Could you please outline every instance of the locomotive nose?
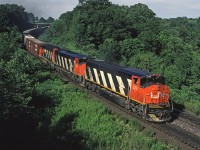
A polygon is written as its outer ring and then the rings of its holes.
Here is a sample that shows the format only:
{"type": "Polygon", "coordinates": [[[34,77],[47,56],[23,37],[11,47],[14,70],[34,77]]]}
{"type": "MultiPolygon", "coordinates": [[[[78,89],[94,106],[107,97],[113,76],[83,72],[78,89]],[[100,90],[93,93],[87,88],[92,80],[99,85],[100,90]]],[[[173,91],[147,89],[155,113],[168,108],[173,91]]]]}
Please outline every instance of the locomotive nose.
{"type": "Polygon", "coordinates": [[[160,96],[160,86],[153,86],[150,94],[152,100],[153,99],[158,99],[160,96]]]}
{"type": "Polygon", "coordinates": [[[153,103],[159,103],[160,101],[161,93],[160,92],[156,90],[155,92],[155,90],[151,92],[150,95],[151,99],[153,103]]]}
{"type": "Polygon", "coordinates": [[[168,89],[165,87],[160,86],[162,85],[157,85],[159,86],[155,86],[154,89],[153,87],[151,92],[150,95],[151,99],[153,103],[163,103],[167,102],[169,96],[168,93],[168,89]]]}

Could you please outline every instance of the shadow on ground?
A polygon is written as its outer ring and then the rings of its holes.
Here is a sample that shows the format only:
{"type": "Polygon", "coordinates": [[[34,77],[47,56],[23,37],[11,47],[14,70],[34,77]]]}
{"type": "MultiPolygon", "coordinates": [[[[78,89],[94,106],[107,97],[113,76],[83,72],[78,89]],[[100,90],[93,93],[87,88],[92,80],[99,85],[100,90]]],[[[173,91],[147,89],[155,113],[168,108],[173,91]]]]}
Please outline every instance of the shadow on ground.
{"type": "Polygon", "coordinates": [[[24,150],[46,150],[44,149],[51,150],[61,150],[88,149],[83,141],[87,141],[88,136],[84,133],[80,131],[73,131],[72,129],[73,123],[75,119],[77,116],[76,114],[71,114],[67,116],[66,116],[59,120],[59,121],[50,131],[48,127],[39,128],[41,129],[39,131],[38,129],[39,123],[35,120],[34,119],[27,116],[20,117],[20,119],[2,121],[1,119],[0,124],[0,149],[5,150],[11,150],[15,149],[24,150]]]}
{"type": "Polygon", "coordinates": [[[177,119],[182,112],[184,111],[185,107],[183,104],[179,104],[173,101],[173,111],[172,118],[171,122],[177,119]]]}

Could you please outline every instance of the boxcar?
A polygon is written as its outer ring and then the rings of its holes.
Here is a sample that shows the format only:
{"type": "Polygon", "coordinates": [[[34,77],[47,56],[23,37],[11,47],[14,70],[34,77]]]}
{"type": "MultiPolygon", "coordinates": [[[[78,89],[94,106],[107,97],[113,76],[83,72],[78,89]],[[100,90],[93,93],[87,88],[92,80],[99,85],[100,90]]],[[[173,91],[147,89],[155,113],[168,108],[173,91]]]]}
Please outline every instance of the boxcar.
{"type": "Polygon", "coordinates": [[[43,47],[45,43],[31,36],[25,36],[26,48],[27,50],[35,56],[38,57],[39,56],[39,52],[42,47],[43,47]]]}

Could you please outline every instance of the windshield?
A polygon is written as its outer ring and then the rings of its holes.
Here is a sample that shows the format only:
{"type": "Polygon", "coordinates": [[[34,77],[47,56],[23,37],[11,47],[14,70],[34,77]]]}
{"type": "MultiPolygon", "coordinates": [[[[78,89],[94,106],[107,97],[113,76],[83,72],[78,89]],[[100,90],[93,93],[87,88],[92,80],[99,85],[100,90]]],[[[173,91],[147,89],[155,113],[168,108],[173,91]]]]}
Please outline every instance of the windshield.
{"type": "Polygon", "coordinates": [[[140,84],[142,88],[144,88],[151,85],[156,84],[164,84],[165,80],[164,82],[164,77],[162,76],[149,76],[147,77],[142,77],[141,80],[140,84]]]}
{"type": "Polygon", "coordinates": [[[86,62],[86,58],[83,58],[79,59],[79,64],[84,63],[86,62]]]}

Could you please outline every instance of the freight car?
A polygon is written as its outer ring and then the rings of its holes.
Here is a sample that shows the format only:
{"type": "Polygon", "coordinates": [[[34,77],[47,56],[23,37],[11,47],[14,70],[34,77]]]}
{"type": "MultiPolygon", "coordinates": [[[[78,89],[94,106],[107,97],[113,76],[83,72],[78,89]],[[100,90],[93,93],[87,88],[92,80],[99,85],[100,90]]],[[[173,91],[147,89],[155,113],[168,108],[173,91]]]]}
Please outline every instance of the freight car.
{"type": "Polygon", "coordinates": [[[41,54],[43,50],[43,46],[44,48],[45,43],[29,35],[25,35],[24,37],[24,41],[26,46],[25,46],[28,51],[36,57],[38,57],[40,54],[41,56],[41,54]]]}
{"type": "Polygon", "coordinates": [[[81,54],[77,53],[67,50],[60,49],[59,47],[45,43],[36,39],[28,34],[27,35],[27,31],[24,37],[25,44],[26,49],[35,56],[38,57],[44,61],[49,63],[55,68],[60,71],[60,70],[64,71],[65,75],[87,88],[99,93],[102,95],[110,95],[110,100],[128,109],[129,109],[145,118],[147,121],[162,122],[169,121],[171,118],[171,114],[173,110],[173,105],[169,98],[169,88],[164,83],[164,77],[157,74],[155,74],[135,68],[131,68],[114,64],[108,63],[102,60],[93,59],[86,55],[81,54]]]}

